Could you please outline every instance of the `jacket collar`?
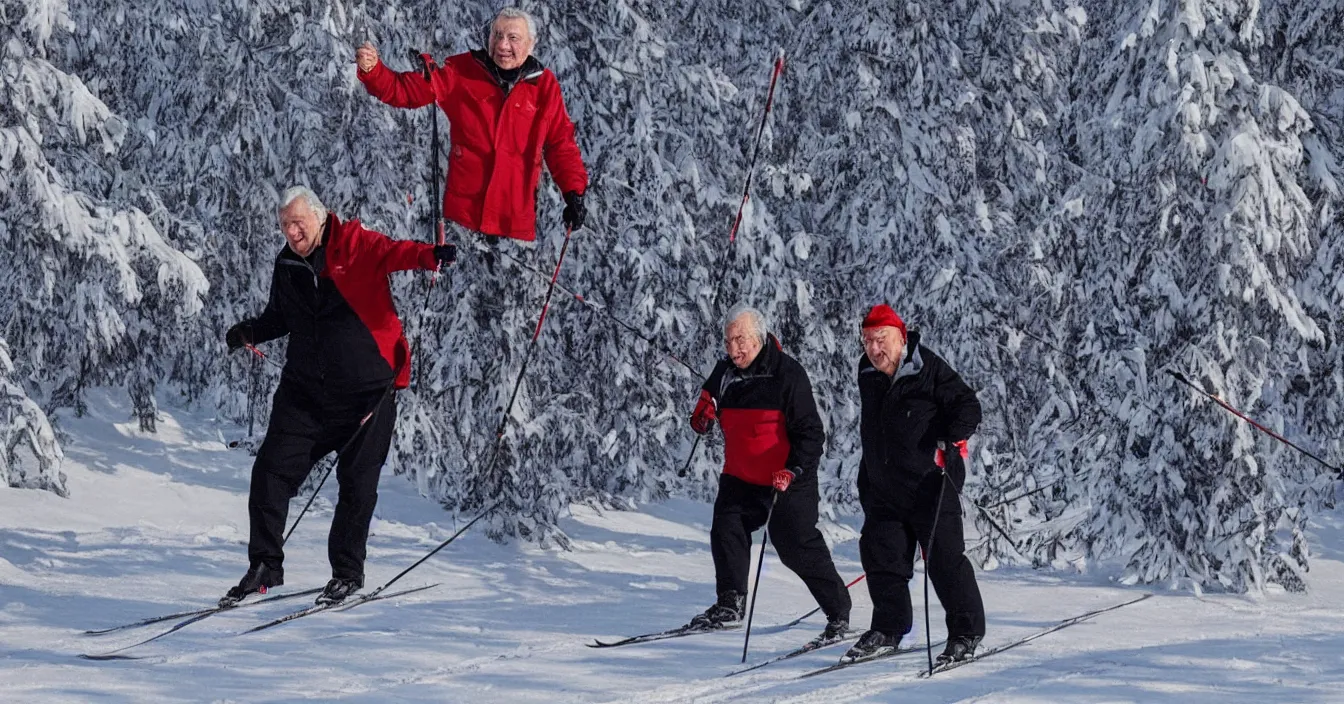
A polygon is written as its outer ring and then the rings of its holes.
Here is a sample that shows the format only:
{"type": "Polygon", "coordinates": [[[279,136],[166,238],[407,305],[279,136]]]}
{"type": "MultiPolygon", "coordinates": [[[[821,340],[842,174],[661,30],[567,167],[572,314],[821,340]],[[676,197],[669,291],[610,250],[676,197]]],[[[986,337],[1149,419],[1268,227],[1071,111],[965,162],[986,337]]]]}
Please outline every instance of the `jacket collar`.
{"type": "Polygon", "coordinates": [[[518,82],[534,82],[544,74],[545,68],[535,56],[530,55],[519,69],[513,82],[509,82],[501,75],[501,71],[485,50],[479,49],[470,51],[472,56],[501,89],[507,94],[518,82]]]}
{"type": "Polygon", "coordinates": [[[723,375],[720,386],[721,393],[735,381],[771,376],[776,371],[782,351],[782,347],[774,335],[768,333],[766,342],[757,356],[747,368],[743,369],[737,368],[730,358],[724,358],[727,368],[723,375]]]}

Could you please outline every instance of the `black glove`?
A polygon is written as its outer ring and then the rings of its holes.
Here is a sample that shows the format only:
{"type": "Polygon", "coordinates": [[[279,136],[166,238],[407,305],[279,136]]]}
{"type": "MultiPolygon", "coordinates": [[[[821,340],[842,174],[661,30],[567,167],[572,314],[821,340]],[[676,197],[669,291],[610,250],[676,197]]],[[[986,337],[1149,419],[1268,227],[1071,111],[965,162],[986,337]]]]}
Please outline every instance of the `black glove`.
{"type": "Polygon", "coordinates": [[[586,210],[583,201],[584,195],[575,191],[571,191],[564,194],[564,198],[566,205],[562,215],[563,221],[567,228],[574,230],[578,230],[583,226],[586,216],[586,210]]]}
{"type": "Polygon", "coordinates": [[[229,328],[225,336],[225,341],[230,352],[235,351],[243,346],[252,344],[253,334],[251,323],[246,321],[237,324],[229,328]]]}
{"type": "Polygon", "coordinates": [[[456,260],[457,256],[457,248],[455,244],[447,243],[448,244],[436,245],[433,249],[434,255],[440,267],[442,267],[453,264],[456,260]]]}

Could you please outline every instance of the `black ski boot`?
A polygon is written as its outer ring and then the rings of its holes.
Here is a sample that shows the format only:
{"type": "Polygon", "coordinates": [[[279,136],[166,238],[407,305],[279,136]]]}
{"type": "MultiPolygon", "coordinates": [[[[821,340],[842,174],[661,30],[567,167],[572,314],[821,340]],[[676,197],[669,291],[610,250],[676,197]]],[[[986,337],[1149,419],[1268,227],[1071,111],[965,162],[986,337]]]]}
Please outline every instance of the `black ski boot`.
{"type": "Polygon", "coordinates": [[[327,584],[322,592],[316,599],[316,604],[323,605],[340,603],[363,586],[363,578],[354,579],[332,578],[327,584]]]}
{"type": "Polygon", "coordinates": [[[272,587],[284,585],[284,576],[283,569],[272,569],[261,563],[251,566],[238,585],[229,589],[225,596],[221,597],[218,603],[220,607],[230,607],[235,605],[252,593],[265,594],[272,587]]]}
{"type": "Polygon", "coordinates": [[[973,656],[976,649],[984,636],[974,636],[964,635],[949,637],[945,650],[936,658],[935,665],[941,665],[964,660],[973,656]]]}
{"type": "Polygon", "coordinates": [[[837,617],[837,618],[829,620],[824,630],[814,641],[818,646],[828,645],[842,641],[851,630],[847,618],[837,617]]]}
{"type": "Polygon", "coordinates": [[[746,599],[744,595],[729,591],[719,595],[718,601],[704,612],[691,620],[686,628],[701,630],[710,630],[723,628],[734,625],[741,621],[745,607],[746,599]]]}
{"type": "Polygon", "coordinates": [[[841,659],[842,663],[862,661],[884,656],[893,653],[899,648],[901,636],[893,636],[877,630],[869,630],[862,635],[856,644],[849,649],[841,659]]]}

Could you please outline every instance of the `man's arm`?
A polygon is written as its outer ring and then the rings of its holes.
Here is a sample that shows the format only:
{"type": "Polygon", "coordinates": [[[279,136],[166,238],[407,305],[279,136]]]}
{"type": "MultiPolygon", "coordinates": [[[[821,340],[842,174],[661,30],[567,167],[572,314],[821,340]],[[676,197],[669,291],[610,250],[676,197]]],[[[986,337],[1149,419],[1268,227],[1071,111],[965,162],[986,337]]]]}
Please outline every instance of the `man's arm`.
{"type": "Polygon", "coordinates": [[[554,94],[550,103],[555,106],[545,138],[543,154],[552,177],[562,194],[572,192],[583,194],[586,190],[588,176],[575,137],[575,127],[566,110],[558,82],[552,77],[551,84],[554,94]]]}
{"type": "Polygon", "coordinates": [[[939,358],[934,381],[934,395],[940,414],[945,420],[946,426],[939,439],[954,442],[968,439],[977,429],[982,419],[982,411],[981,406],[974,392],[951,366],[939,358]]]}
{"type": "Polygon", "coordinates": [[[287,335],[289,330],[283,316],[278,307],[276,291],[278,278],[280,274],[279,268],[275,267],[266,307],[260,315],[250,321],[251,333],[251,344],[261,344],[287,335]]]}
{"type": "MultiPolygon", "coordinates": [[[[419,108],[434,102],[438,95],[447,95],[454,74],[447,66],[441,67],[431,75],[431,81],[427,82],[422,71],[394,72],[379,60],[375,51],[373,55],[374,66],[367,72],[357,67],[357,76],[369,94],[390,105],[402,108],[419,108]]],[[[367,45],[359,50],[362,52],[372,47],[367,45]]]]}
{"type": "Polygon", "coordinates": [[[785,467],[799,476],[806,472],[815,472],[824,450],[825,436],[824,426],[816,406],[813,392],[807,372],[798,364],[789,378],[784,395],[784,410],[787,434],[790,444],[790,450],[785,467]]]}
{"type": "Polygon", "coordinates": [[[360,223],[356,234],[358,245],[357,258],[377,268],[380,273],[384,275],[399,271],[421,269],[435,271],[440,267],[434,252],[434,245],[410,240],[395,240],[382,233],[365,228],[360,223]]]}

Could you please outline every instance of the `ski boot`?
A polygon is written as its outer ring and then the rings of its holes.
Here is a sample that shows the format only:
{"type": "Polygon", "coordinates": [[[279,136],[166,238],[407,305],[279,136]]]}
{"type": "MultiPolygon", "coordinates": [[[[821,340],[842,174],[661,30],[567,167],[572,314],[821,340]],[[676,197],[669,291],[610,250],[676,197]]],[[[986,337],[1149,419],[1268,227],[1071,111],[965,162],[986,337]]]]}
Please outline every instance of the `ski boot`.
{"type": "Polygon", "coordinates": [[[892,654],[899,649],[901,636],[893,636],[877,630],[869,630],[862,635],[856,644],[849,649],[841,659],[841,663],[855,662],[877,658],[892,654]]]}
{"type": "Polygon", "coordinates": [[[225,608],[234,606],[253,593],[260,594],[266,594],[270,587],[280,586],[284,584],[283,568],[272,569],[264,564],[259,563],[251,566],[237,586],[230,588],[226,594],[219,599],[218,605],[225,608]]]}
{"type": "Polygon", "coordinates": [[[327,605],[340,603],[363,586],[363,578],[354,579],[332,578],[317,597],[315,603],[319,605],[327,605]]]}
{"type": "Polygon", "coordinates": [[[745,595],[730,591],[720,594],[717,602],[702,613],[693,618],[687,626],[687,630],[715,630],[735,625],[741,621],[745,607],[746,600],[745,595]]]}

